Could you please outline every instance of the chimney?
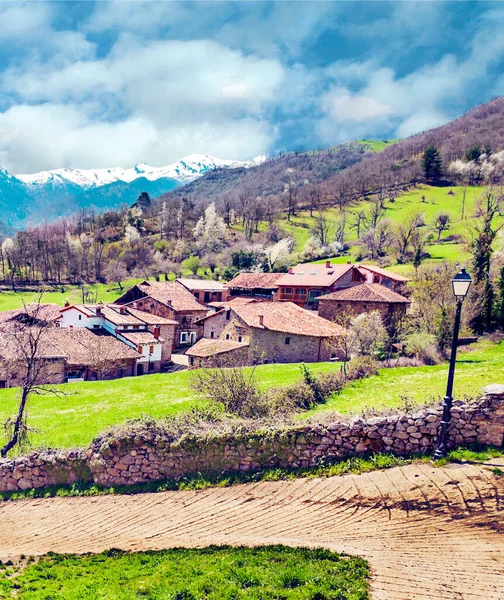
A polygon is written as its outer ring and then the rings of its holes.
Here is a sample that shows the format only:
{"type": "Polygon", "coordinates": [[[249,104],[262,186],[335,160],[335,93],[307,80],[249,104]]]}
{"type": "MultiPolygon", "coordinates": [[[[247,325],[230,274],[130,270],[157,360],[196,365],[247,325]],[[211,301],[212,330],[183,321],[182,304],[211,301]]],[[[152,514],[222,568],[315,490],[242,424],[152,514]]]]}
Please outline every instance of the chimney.
{"type": "Polygon", "coordinates": [[[66,300],[64,306],[65,308],[70,306],[70,304],[68,300],[66,300]]]}
{"type": "Polygon", "coordinates": [[[289,267],[288,272],[289,274],[293,274],[293,268],[291,267],[289,267]]]}
{"type": "Polygon", "coordinates": [[[331,263],[329,259],[327,262],[326,260],[326,267],[327,269],[331,268],[331,263]]]}
{"type": "Polygon", "coordinates": [[[264,326],[264,315],[260,314],[259,317],[259,324],[260,326],[264,326]]]}
{"type": "Polygon", "coordinates": [[[155,326],[153,330],[153,333],[154,339],[158,340],[160,335],[160,328],[157,326],[155,326]]]}
{"type": "Polygon", "coordinates": [[[97,316],[101,316],[102,314],[102,309],[100,305],[99,304],[96,308],[96,314],[97,316]]]}
{"type": "Polygon", "coordinates": [[[352,261],[347,261],[347,265],[351,265],[352,263],[352,261]]]}
{"type": "Polygon", "coordinates": [[[125,314],[125,311],[124,306],[121,305],[119,309],[120,314],[123,315],[125,314]]]}

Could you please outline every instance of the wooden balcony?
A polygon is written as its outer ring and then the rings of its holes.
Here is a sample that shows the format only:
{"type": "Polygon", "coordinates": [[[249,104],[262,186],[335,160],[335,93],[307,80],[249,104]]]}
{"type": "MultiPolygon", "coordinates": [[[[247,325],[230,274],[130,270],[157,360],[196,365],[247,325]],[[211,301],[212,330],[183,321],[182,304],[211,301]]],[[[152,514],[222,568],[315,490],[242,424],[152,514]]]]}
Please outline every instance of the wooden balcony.
{"type": "Polygon", "coordinates": [[[304,294],[297,294],[293,293],[289,294],[285,293],[274,293],[274,301],[288,301],[296,303],[304,304],[308,301],[308,297],[306,293],[304,294]]]}

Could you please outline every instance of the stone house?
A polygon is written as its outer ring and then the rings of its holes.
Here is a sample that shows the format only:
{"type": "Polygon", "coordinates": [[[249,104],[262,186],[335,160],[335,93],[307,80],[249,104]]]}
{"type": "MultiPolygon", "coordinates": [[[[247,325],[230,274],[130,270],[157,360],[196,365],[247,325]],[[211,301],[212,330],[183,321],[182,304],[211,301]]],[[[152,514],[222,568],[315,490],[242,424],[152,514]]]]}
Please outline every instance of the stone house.
{"type": "Polygon", "coordinates": [[[224,302],[228,300],[229,294],[227,287],[221,282],[213,280],[207,280],[184,278],[178,278],[176,281],[185,287],[196,299],[200,304],[207,305],[213,302],[224,302]]]}
{"type": "Polygon", "coordinates": [[[406,291],[406,285],[409,279],[401,275],[395,273],[374,265],[361,264],[358,268],[361,273],[365,276],[365,283],[379,284],[392,290],[400,294],[404,294],[406,291]]]}
{"type": "Polygon", "coordinates": [[[189,367],[194,368],[199,368],[221,366],[238,366],[248,364],[249,348],[249,344],[242,342],[236,342],[231,340],[209,339],[202,338],[184,353],[188,356],[189,367]]]}
{"type": "Polygon", "coordinates": [[[409,300],[389,288],[377,283],[366,283],[331,293],[320,298],[319,310],[318,315],[333,322],[337,322],[338,318],[345,314],[356,316],[365,312],[378,311],[389,334],[394,335],[398,323],[405,315],[410,305],[409,300]]]}
{"type": "MultiPolygon", "coordinates": [[[[91,330],[84,328],[77,329],[49,327],[41,330],[36,334],[39,338],[37,356],[39,371],[36,383],[40,385],[49,384],[59,384],[69,381],[77,381],[107,379],[135,375],[137,360],[140,354],[114,337],[103,329],[91,330]]],[[[25,339],[27,344],[30,338],[27,325],[2,324],[0,331],[0,388],[21,386],[26,372],[26,362],[22,355],[20,344],[25,339]]]]}
{"type": "Polygon", "coordinates": [[[328,260],[324,265],[312,264],[298,265],[289,269],[288,273],[283,275],[278,281],[278,288],[272,299],[277,302],[293,302],[302,307],[314,310],[318,309],[318,301],[321,296],[337,290],[357,285],[365,281],[365,277],[356,266],[349,263],[333,265],[328,260]]]}
{"type": "Polygon", "coordinates": [[[175,332],[176,322],[172,320],[145,312],[129,306],[111,304],[107,305],[100,304],[92,305],[70,305],[61,309],[61,317],[58,324],[61,329],[87,329],[95,331],[103,330],[116,338],[123,344],[137,351],[137,366],[134,374],[141,375],[145,373],[161,371],[171,360],[171,354],[175,332]]]}
{"type": "Polygon", "coordinates": [[[136,376],[138,367],[137,362],[142,357],[138,351],[127,345],[103,329],[88,329],[83,327],[74,329],[66,328],[57,328],[49,332],[49,336],[53,344],[66,354],[65,368],[67,381],[109,380],[123,377],[136,376]]]}
{"type": "Polygon", "coordinates": [[[273,295],[278,289],[278,281],[283,277],[284,273],[241,273],[227,283],[230,298],[239,297],[251,297],[266,300],[273,300],[273,295]]]}
{"type": "Polygon", "coordinates": [[[183,285],[177,281],[169,282],[162,282],[144,281],[125,292],[115,303],[165,318],[176,321],[173,345],[172,349],[190,346],[202,337],[202,328],[196,322],[206,315],[207,311],[183,285]]]}
{"type": "MultiPolygon", "coordinates": [[[[26,374],[26,363],[23,357],[23,349],[29,346],[30,336],[28,326],[17,322],[8,322],[2,324],[0,328],[0,388],[7,388],[20,386],[26,374]]],[[[49,338],[49,332],[53,328],[43,328],[32,334],[39,339],[36,358],[39,371],[36,384],[57,384],[64,383],[66,375],[66,364],[67,354],[49,338]]]]}
{"type": "MultiPolygon", "coordinates": [[[[314,362],[330,360],[334,355],[334,339],[344,334],[341,327],[306,310],[292,303],[272,303],[266,302],[244,304],[226,308],[211,315],[204,319],[203,326],[210,339],[215,339],[243,344],[248,344],[248,362],[253,363],[258,361],[286,363],[293,362],[314,362]]],[[[212,348],[210,344],[205,348],[212,348]]]]}

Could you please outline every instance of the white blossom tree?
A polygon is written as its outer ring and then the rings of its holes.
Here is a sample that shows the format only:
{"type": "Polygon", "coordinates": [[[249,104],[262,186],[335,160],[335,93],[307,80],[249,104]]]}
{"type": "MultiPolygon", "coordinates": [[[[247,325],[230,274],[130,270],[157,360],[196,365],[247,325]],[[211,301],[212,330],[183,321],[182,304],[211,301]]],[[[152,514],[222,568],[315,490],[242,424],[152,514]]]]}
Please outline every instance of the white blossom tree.
{"type": "Polygon", "coordinates": [[[382,344],[385,343],[388,337],[379,311],[373,311],[360,314],[352,320],[348,333],[349,338],[348,343],[352,350],[361,355],[371,356],[375,354],[382,344]]]}
{"type": "Polygon", "coordinates": [[[283,267],[288,266],[290,260],[290,256],[293,245],[293,238],[287,237],[272,245],[265,248],[264,252],[268,265],[270,271],[283,267]]]}
{"type": "Polygon", "coordinates": [[[221,249],[226,236],[226,225],[223,218],[218,215],[214,202],[207,207],[203,216],[198,221],[194,229],[194,236],[200,250],[204,252],[215,252],[221,249]]]}

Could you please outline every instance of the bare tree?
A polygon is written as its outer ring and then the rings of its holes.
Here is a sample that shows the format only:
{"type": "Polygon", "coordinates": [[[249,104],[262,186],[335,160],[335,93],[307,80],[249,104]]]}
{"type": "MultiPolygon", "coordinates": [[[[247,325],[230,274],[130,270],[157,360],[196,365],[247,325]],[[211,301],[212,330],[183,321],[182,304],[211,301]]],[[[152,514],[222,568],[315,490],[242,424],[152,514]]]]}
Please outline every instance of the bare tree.
{"type": "Polygon", "coordinates": [[[372,258],[376,258],[384,255],[393,243],[394,237],[392,226],[392,221],[389,219],[383,219],[378,222],[376,227],[367,231],[361,239],[361,243],[367,248],[372,258]]]}
{"type": "Polygon", "coordinates": [[[443,232],[449,229],[450,223],[450,215],[445,212],[440,212],[436,217],[434,223],[434,228],[437,233],[437,242],[439,243],[441,236],[443,232]]]}
{"type": "Polygon", "coordinates": [[[312,234],[320,243],[323,246],[327,244],[329,240],[330,231],[331,227],[327,219],[320,210],[315,218],[315,223],[312,229],[312,234]]]}
{"type": "Polygon", "coordinates": [[[0,450],[0,456],[4,459],[12,449],[27,443],[30,429],[27,423],[27,403],[32,394],[44,395],[50,393],[58,395],[62,393],[41,384],[50,363],[45,359],[45,352],[50,343],[48,339],[48,331],[53,325],[42,318],[41,309],[41,293],[36,305],[24,306],[24,318],[12,323],[0,334],[3,339],[2,346],[12,348],[14,354],[7,367],[19,369],[21,381],[18,406],[16,414],[5,421],[4,427],[8,440],[0,450]]]}
{"type": "Polygon", "coordinates": [[[423,222],[423,213],[413,213],[407,217],[403,221],[399,222],[395,230],[395,243],[397,254],[397,260],[399,264],[405,262],[407,254],[410,250],[414,234],[416,230],[423,222]]]}

